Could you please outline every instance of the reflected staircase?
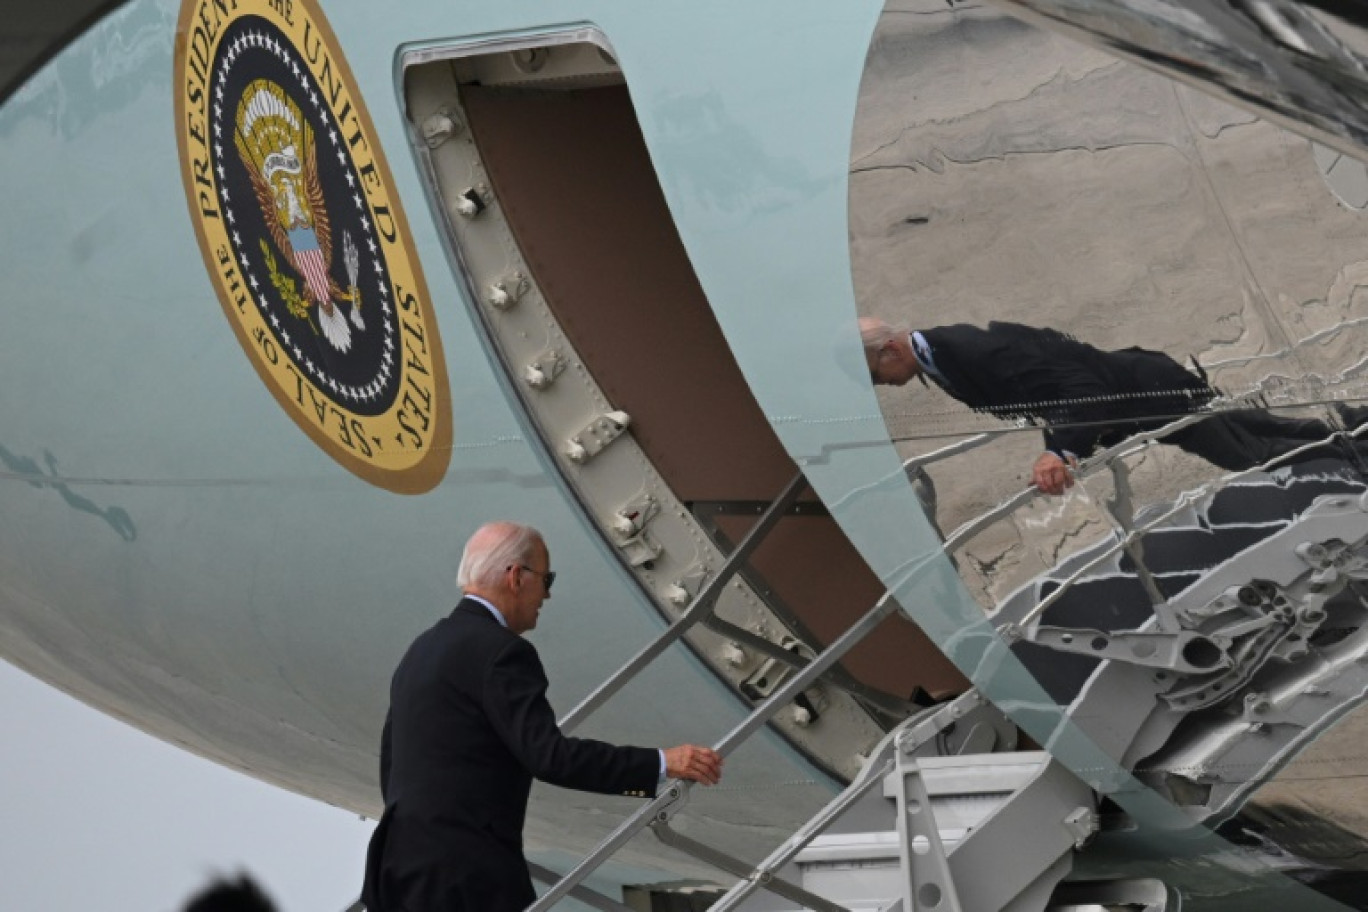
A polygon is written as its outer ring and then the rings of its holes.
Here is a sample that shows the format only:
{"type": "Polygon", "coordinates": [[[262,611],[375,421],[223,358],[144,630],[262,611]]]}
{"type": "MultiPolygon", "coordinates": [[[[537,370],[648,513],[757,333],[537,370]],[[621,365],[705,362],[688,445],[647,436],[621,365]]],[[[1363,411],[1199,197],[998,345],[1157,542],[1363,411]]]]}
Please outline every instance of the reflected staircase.
{"type": "MultiPolygon", "coordinates": [[[[1161,596],[1171,602],[1204,578],[1231,575],[1231,562],[1240,554],[1289,529],[1323,497],[1334,501],[1362,496],[1368,488],[1349,464],[1333,460],[1317,460],[1246,477],[1187,507],[1162,526],[1148,531],[1143,539],[1142,561],[1161,596]]],[[[1016,623],[1052,595],[1058,598],[1032,621],[1039,627],[1097,630],[1107,634],[1140,630],[1157,617],[1151,595],[1137,571],[1136,557],[1104,541],[1070,556],[1059,565],[1004,599],[994,617],[999,626],[1016,623]],[[1086,565],[1087,571],[1065,589],[1063,584],[1086,565]]],[[[1014,644],[1015,653],[1056,701],[1066,706],[1074,702],[1106,657],[1080,641],[1072,650],[1066,644],[1035,639],[1014,644]]],[[[1135,520],[1145,523],[1144,511],[1135,520]]]]}
{"type": "MultiPolygon", "coordinates": [[[[1230,817],[1254,788],[1271,778],[1302,747],[1368,694],[1368,488],[1357,466],[1346,460],[1319,458],[1246,474],[1179,507],[1153,508],[1165,520],[1125,547],[1107,540],[1079,552],[1003,601],[993,620],[1013,642],[1013,651],[1052,697],[1076,719],[1107,719],[1088,731],[1097,746],[1198,821],[1217,825],[1230,817]]],[[[1147,525],[1144,511],[1133,524],[1147,525]]]]}
{"type": "MultiPolygon", "coordinates": [[[[1178,501],[1132,513],[1126,457],[1194,419],[1184,418],[1135,445],[1134,441],[1091,459],[1082,472],[1112,471],[1116,534],[1077,552],[1003,601],[991,620],[1050,696],[1076,719],[1106,717],[1107,726],[1083,728],[1111,757],[1202,823],[1217,824],[1303,744],[1368,693],[1368,488],[1357,465],[1316,452],[1290,454],[1255,471],[1236,473],[1178,501]]],[[[1017,750],[1015,726],[974,689],[949,702],[918,711],[889,732],[850,785],[757,866],[732,858],[674,830],[669,822],[686,805],[690,784],[673,780],[531,906],[529,912],[551,909],[638,832],[649,827],[660,840],[740,879],[710,909],[773,912],[802,909],[866,912],[1029,912],[1115,906],[1154,912],[1178,907],[1165,886],[1155,881],[1065,882],[1099,825],[1097,794],[1045,752],[1017,750]]],[[[829,669],[898,606],[887,593],[862,619],[802,666],[715,746],[725,756],[829,669]]],[[[564,720],[575,725],[694,623],[708,620],[707,588],[656,646],[648,647],[564,720]]],[[[1028,490],[950,535],[944,546],[951,555],[980,531],[1036,497],[1028,490]]],[[[726,570],[732,573],[802,486],[801,476],[791,484],[732,555],[726,570]]],[[[906,464],[908,471],[967,448],[958,444],[906,464]]],[[[601,896],[596,909],[627,908],[601,896]]]]}

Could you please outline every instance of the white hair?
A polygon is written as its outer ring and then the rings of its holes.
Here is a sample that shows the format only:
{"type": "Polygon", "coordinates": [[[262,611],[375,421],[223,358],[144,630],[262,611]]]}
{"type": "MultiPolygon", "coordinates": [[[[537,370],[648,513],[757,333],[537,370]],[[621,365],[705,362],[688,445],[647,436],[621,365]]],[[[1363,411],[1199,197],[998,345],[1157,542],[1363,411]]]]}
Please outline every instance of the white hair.
{"type": "Polygon", "coordinates": [[[906,331],[898,329],[881,320],[866,317],[859,320],[863,348],[867,355],[876,353],[888,342],[901,336],[906,335],[906,331]]]}
{"type": "Polygon", "coordinates": [[[509,567],[527,564],[534,558],[537,544],[543,541],[541,534],[533,527],[505,521],[485,524],[473,534],[465,546],[457,575],[457,585],[462,589],[496,587],[509,567]]]}

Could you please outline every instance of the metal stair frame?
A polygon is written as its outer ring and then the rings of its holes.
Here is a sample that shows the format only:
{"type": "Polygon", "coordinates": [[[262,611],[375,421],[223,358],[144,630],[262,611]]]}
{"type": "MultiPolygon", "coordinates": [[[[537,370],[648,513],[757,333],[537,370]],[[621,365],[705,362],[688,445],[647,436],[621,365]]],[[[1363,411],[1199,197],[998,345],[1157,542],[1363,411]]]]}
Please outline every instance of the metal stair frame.
{"type": "MultiPolygon", "coordinates": [[[[1059,763],[1050,757],[1034,776],[948,854],[950,876],[957,885],[961,907],[966,912],[986,912],[992,910],[1035,912],[1044,909],[1054,888],[1071,869],[1071,852],[1082,848],[1098,827],[1092,790],[1059,763]],[[984,871],[992,871],[992,877],[981,876],[984,871]]],[[[916,912],[930,907],[914,906],[916,912]]],[[[924,759],[922,766],[934,762],[924,759]]]]}
{"type": "MultiPolygon", "coordinates": [[[[986,704],[977,690],[971,690],[945,704],[925,711],[899,725],[885,737],[871,754],[860,772],[843,791],[805,823],[712,906],[710,912],[731,912],[784,869],[816,838],[867,801],[899,768],[895,754],[901,751],[917,751],[922,745],[933,744],[938,733],[986,704]]],[[[882,815],[876,810],[873,816],[877,822],[882,815]]]]}
{"type": "MultiPolygon", "coordinates": [[[[1154,576],[1145,565],[1140,538],[1180,518],[1181,526],[1219,531],[1238,526],[1232,515],[1215,527],[1205,524],[1205,511],[1217,495],[1342,437],[1360,438],[1368,434],[1368,423],[1348,434],[1336,433],[1252,468],[1220,477],[1166,507],[1144,511],[1137,522],[1119,476],[1117,501],[1106,505],[1118,527],[1117,538],[1068,557],[1066,578],[1050,580],[1057,587],[1026,609],[1024,599],[1011,608],[1005,599],[999,614],[999,630],[1007,639],[1104,660],[1073,700],[1069,714],[1079,720],[1098,719],[1098,726],[1082,722],[1101,749],[1128,770],[1149,759],[1149,783],[1164,793],[1155,779],[1176,770],[1210,787],[1210,797],[1186,809],[1197,820],[1218,821],[1233,813],[1258,782],[1275,773],[1309,739],[1368,696],[1368,623],[1344,643],[1317,649],[1325,660],[1301,673],[1281,667],[1269,680],[1262,672],[1233,687],[1231,701],[1244,692],[1244,707],[1235,706],[1228,721],[1214,720],[1209,742],[1170,745],[1177,710],[1164,711],[1160,696],[1172,687],[1172,676],[1200,674],[1202,670],[1183,667],[1181,642],[1168,649],[1143,644],[1152,637],[1185,637],[1179,616],[1202,606],[1234,585],[1264,579],[1287,591],[1295,609],[1325,616],[1320,606],[1335,596],[1344,582],[1329,579],[1303,551],[1333,545],[1357,552],[1358,569],[1343,573],[1361,581],[1368,548],[1368,493],[1324,493],[1289,514],[1286,522],[1268,522],[1269,534],[1236,554],[1206,568],[1202,577],[1162,602],[1154,601],[1154,576]],[[1134,630],[1099,631],[1040,625],[1044,612],[1064,598],[1075,585],[1095,579],[1095,571],[1126,554],[1135,566],[1129,569],[1156,606],[1153,618],[1134,630]],[[1229,762],[1256,772],[1228,779],[1220,773],[1220,764],[1229,762]],[[1263,747],[1250,757],[1250,735],[1263,747]],[[1146,655],[1125,653],[1142,644],[1146,655]]],[[[1326,484],[1330,478],[1313,475],[1267,483],[1296,503],[1296,486],[1326,484]]],[[[986,527],[983,516],[958,530],[947,544],[957,546],[986,527]]],[[[1134,449],[1128,441],[1090,461],[1095,466],[1110,465],[1134,449]]],[[[1033,498],[1029,489],[990,513],[999,517],[1033,498]]],[[[1368,611],[1367,586],[1358,595],[1368,611]]],[[[1204,636],[1186,636],[1200,644],[1204,636]]]]}
{"type": "MultiPolygon", "coordinates": [[[[880,745],[851,784],[712,905],[712,912],[745,911],[747,900],[793,863],[814,840],[825,832],[897,831],[900,893],[880,912],[1037,912],[1045,908],[1055,887],[1071,868],[1071,853],[1089,838],[1097,827],[1093,791],[1044,752],[961,753],[949,756],[938,754],[939,735],[955,724],[973,721],[976,711],[995,712],[975,690],[900,724],[880,745]],[[933,807],[936,795],[977,794],[995,766],[1002,768],[1004,787],[991,791],[1011,796],[946,849],[933,807]],[[1037,764],[1024,783],[1019,782],[1023,763],[1037,764]]],[[[963,741],[967,748],[980,742],[971,732],[963,741]]]]}
{"type": "MultiPolygon", "coordinates": [[[[713,747],[724,757],[760,729],[778,712],[815,681],[884,620],[900,608],[890,590],[886,592],[872,608],[803,668],[799,669],[713,747]]],[[[614,829],[594,850],[535,902],[527,908],[527,912],[546,912],[653,820],[668,820],[681,809],[692,784],[679,780],[669,780],[656,797],[642,806],[614,829]]]]}

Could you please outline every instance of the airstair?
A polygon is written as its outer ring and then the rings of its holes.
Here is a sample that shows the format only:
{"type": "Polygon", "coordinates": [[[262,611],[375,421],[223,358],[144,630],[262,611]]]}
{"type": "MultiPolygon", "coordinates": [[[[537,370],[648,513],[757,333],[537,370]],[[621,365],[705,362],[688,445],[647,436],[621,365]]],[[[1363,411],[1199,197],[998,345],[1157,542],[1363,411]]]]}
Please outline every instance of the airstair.
{"type": "Polygon", "coordinates": [[[925,711],[894,729],[847,789],[722,898],[711,909],[763,912],[800,908],[758,892],[779,876],[795,877],[800,888],[835,900],[808,908],[843,908],[858,912],[917,910],[1032,912],[1047,909],[1058,883],[1071,869],[1073,852],[1084,847],[1099,827],[1093,792],[1043,751],[1012,751],[1014,726],[971,691],[948,703],[925,711]]]}
{"type": "MultiPolygon", "coordinates": [[[[1214,825],[1234,813],[1252,788],[1268,780],[1297,750],[1368,694],[1368,489],[1352,456],[1335,458],[1333,439],[1210,484],[1171,503],[1133,511],[1125,458],[1200,417],[1191,416],[1090,459],[1081,471],[1113,473],[1115,533],[1075,553],[1004,600],[991,616],[1000,633],[1053,699],[1076,719],[1106,718],[1106,726],[1083,726],[1103,751],[1199,822],[1214,825]]],[[[1044,912],[1113,906],[1152,912],[1178,908],[1165,886],[1153,880],[1069,883],[1075,860],[1099,829],[1098,794],[1044,751],[1017,750],[1016,726],[973,689],[944,704],[918,711],[893,729],[842,792],[756,866],[742,862],[673,830],[669,822],[687,803],[689,783],[671,781],[531,906],[529,912],[547,911],[573,890],[583,899],[582,881],[642,829],[650,828],[661,841],[740,879],[710,909],[773,912],[802,909],[866,912],[1044,912]]],[[[692,625],[709,620],[711,593],[732,575],[803,486],[800,475],[758,521],[722,570],[668,630],[570,713],[562,725],[575,725],[692,625]]],[[[791,675],[715,746],[725,756],[813,684],[898,606],[888,592],[868,613],[813,658],[794,665],[791,675]]],[[[1036,497],[1027,491],[949,535],[944,546],[951,555],[981,530],[1036,497]]],[[[908,463],[909,471],[978,443],[971,440],[908,463]]],[[[600,895],[591,905],[608,911],[627,908],[600,895]]]]}
{"type": "MultiPolygon", "coordinates": [[[[1065,907],[1050,904],[1062,878],[1071,871],[1073,853],[1086,845],[1099,827],[1093,792],[1045,751],[1016,751],[1016,727],[974,689],[947,703],[925,709],[890,732],[847,788],[754,868],[673,831],[669,820],[683,808],[688,787],[674,782],[638,816],[664,842],[741,878],[737,884],[708,908],[717,912],[785,912],[806,908],[822,912],[898,912],[902,910],[1037,912],[1065,907]]],[[[1137,910],[1162,912],[1167,895],[1154,885],[1109,884],[1107,890],[1146,898],[1137,910]]],[[[596,852],[529,909],[550,908],[598,858],[596,852]]],[[[625,908],[601,896],[596,908],[619,911],[625,908]]],[[[632,818],[619,831],[635,830],[632,818]]],[[[616,841],[611,836],[600,851],[616,841]]]]}
{"type": "MultiPolygon", "coordinates": [[[[1251,788],[1266,780],[1296,750],[1368,692],[1368,589],[1368,488],[1356,466],[1345,460],[1312,459],[1265,472],[1249,472],[1202,498],[1149,511],[1164,522],[1124,544],[1104,542],[1080,552],[1005,600],[994,621],[1014,641],[1013,651],[1058,703],[1078,718],[1105,711],[1109,726],[1093,735],[1103,750],[1202,822],[1228,818],[1251,788]]],[[[1152,521],[1142,512],[1134,525],[1145,526],[1152,521]]]]}

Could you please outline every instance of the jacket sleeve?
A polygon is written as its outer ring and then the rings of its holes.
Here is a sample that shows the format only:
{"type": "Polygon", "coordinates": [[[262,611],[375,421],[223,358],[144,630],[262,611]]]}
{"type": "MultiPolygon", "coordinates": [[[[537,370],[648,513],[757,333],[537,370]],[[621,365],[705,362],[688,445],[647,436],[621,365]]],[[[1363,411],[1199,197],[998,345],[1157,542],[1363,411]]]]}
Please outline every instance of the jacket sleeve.
{"type": "Polygon", "coordinates": [[[1050,451],[1063,458],[1067,455],[1072,455],[1080,459],[1087,457],[1094,449],[1099,438],[1098,427],[1069,427],[1056,429],[1048,427],[1043,431],[1044,449],[1050,451]]]}
{"type": "Polygon", "coordinates": [[[1115,391],[1110,380],[1099,373],[1095,351],[1053,330],[994,321],[985,329],[962,325],[941,328],[927,332],[938,365],[947,376],[954,397],[971,407],[1010,420],[1026,417],[1044,424],[1045,448],[1058,452],[1069,451],[1080,457],[1089,455],[1104,429],[1091,423],[1105,419],[1115,391]]]}
{"type": "Polygon", "coordinates": [[[382,730],[380,754],[380,786],[383,802],[388,805],[389,777],[392,755],[391,715],[388,711],[382,730]]]}
{"type": "Polygon", "coordinates": [[[653,749],[615,746],[595,740],[566,737],[559,730],[552,708],[546,698],[547,680],[535,648],[519,637],[510,642],[491,663],[485,677],[482,699],[487,718],[508,748],[532,776],[554,785],[586,791],[653,797],[659,777],[659,752],[653,749]]]}
{"type": "Polygon", "coordinates": [[[1106,429],[1103,422],[1124,420],[1123,416],[1116,414],[1119,407],[1118,392],[1086,364],[1060,358],[1049,365],[1050,379],[1039,387],[1048,390],[1047,398],[1039,403],[1035,413],[1045,422],[1044,436],[1045,448],[1060,454],[1066,451],[1082,458],[1090,454],[1106,429]]]}

